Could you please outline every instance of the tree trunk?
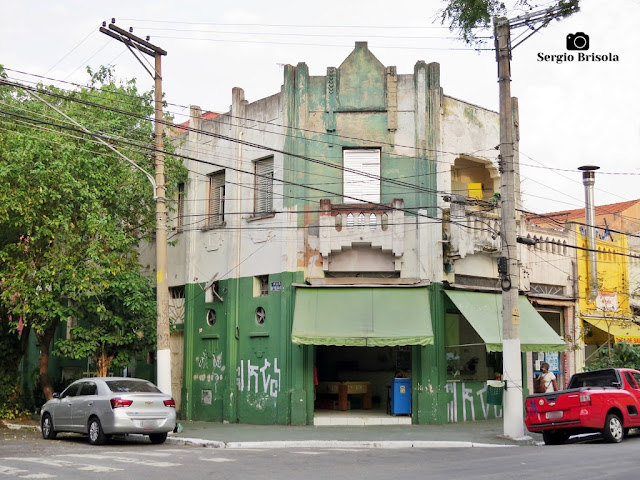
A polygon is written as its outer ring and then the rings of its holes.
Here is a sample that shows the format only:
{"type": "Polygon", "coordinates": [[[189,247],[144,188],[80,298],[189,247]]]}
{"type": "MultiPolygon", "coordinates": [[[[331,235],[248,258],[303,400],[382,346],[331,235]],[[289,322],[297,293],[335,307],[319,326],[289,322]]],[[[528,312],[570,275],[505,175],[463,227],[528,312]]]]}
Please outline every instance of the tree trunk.
{"type": "Polygon", "coordinates": [[[113,356],[108,356],[104,349],[102,349],[99,355],[96,359],[97,369],[97,377],[107,377],[110,366],[113,360],[113,356]]]}
{"type": "Polygon", "coordinates": [[[50,356],[50,351],[51,343],[55,333],[56,328],[59,322],[56,320],[42,333],[35,332],[37,338],[41,354],[40,358],[39,377],[43,393],[46,400],[50,400],[53,396],[54,391],[52,382],[49,376],[48,368],[48,364],[50,356]]]}
{"type": "Polygon", "coordinates": [[[20,361],[26,352],[29,344],[29,339],[31,330],[31,326],[27,324],[23,328],[22,333],[20,339],[20,347],[18,352],[18,356],[16,359],[16,365],[18,365],[20,361]]]}

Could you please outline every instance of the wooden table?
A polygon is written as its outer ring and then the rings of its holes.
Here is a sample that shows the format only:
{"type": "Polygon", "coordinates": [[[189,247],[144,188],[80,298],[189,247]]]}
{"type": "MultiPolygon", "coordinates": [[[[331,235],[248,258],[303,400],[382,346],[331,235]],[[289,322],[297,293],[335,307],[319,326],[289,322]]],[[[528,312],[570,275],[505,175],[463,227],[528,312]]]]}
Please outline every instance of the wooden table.
{"type": "Polygon", "coordinates": [[[317,394],[334,394],[338,395],[338,409],[343,411],[348,410],[348,395],[363,395],[363,409],[372,409],[372,387],[371,382],[346,381],[344,382],[319,382],[317,386],[317,394]]]}

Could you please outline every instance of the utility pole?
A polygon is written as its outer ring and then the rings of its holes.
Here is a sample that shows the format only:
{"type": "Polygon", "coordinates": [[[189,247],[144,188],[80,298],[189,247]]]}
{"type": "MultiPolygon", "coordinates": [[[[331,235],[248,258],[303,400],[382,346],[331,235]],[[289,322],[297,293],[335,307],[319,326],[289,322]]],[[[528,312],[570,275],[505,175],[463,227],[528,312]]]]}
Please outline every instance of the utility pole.
{"type": "Polygon", "coordinates": [[[499,260],[498,269],[501,276],[503,336],[503,378],[505,385],[503,408],[504,436],[517,439],[524,436],[522,365],[520,335],[519,329],[520,323],[518,303],[519,283],[519,262],[517,246],[517,228],[515,203],[516,181],[514,155],[512,99],[510,89],[511,76],[510,63],[512,50],[550,23],[554,19],[570,15],[578,10],[578,3],[574,0],[560,2],[554,6],[511,19],[503,17],[494,19],[494,31],[499,87],[501,202],[501,228],[502,256],[499,260]],[[510,31],[516,28],[526,28],[533,31],[514,45],[511,44],[510,31]]]}
{"type": "Polygon", "coordinates": [[[163,120],[161,58],[168,52],[148,42],[149,37],[145,40],[132,34],[132,29],[127,31],[116,26],[113,18],[107,30],[105,21],[100,29],[101,32],[123,43],[154,79],[155,101],[154,130],[155,144],[156,220],[156,283],[157,305],[157,353],[156,357],[157,379],[157,386],[164,393],[172,395],[169,310],[168,306],[169,300],[167,268],[167,225],[166,186],[164,168],[163,120]],[[154,66],[150,66],[153,72],[142,62],[136,51],[155,58],[154,66]]]}
{"type": "Polygon", "coordinates": [[[517,231],[515,201],[515,176],[513,146],[513,120],[512,109],[510,63],[511,52],[509,19],[497,17],[494,22],[498,68],[499,94],[500,134],[501,207],[501,228],[502,256],[499,266],[502,282],[503,362],[503,378],[505,385],[503,408],[504,436],[517,439],[524,437],[522,382],[522,370],[518,300],[519,270],[517,250],[517,231]]]}

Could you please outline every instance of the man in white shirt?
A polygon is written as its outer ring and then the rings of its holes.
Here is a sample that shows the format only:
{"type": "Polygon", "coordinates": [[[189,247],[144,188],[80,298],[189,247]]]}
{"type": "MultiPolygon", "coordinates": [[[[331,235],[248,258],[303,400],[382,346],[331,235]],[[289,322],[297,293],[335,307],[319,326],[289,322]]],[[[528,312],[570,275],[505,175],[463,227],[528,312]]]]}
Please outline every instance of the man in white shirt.
{"type": "Polygon", "coordinates": [[[542,380],[544,387],[544,393],[556,391],[558,390],[557,384],[556,377],[554,373],[549,371],[549,364],[545,361],[541,366],[541,372],[542,372],[540,376],[542,380]]]}

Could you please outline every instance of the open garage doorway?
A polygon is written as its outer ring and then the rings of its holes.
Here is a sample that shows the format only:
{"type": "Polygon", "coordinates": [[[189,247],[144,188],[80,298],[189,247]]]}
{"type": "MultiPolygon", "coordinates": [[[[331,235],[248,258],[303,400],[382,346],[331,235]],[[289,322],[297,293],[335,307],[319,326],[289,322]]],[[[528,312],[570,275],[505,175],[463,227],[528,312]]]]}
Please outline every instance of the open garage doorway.
{"type": "Polygon", "coordinates": [[[314,425],[362,425],[411,424],[411,414],[392,415],[390,403],[391,389],[395,378],[411,379],[411,364],[412,346],[355,347],[347,346],[319,346],[314,347],[315,373],[317,377],[314,406],[314,425]]]}

